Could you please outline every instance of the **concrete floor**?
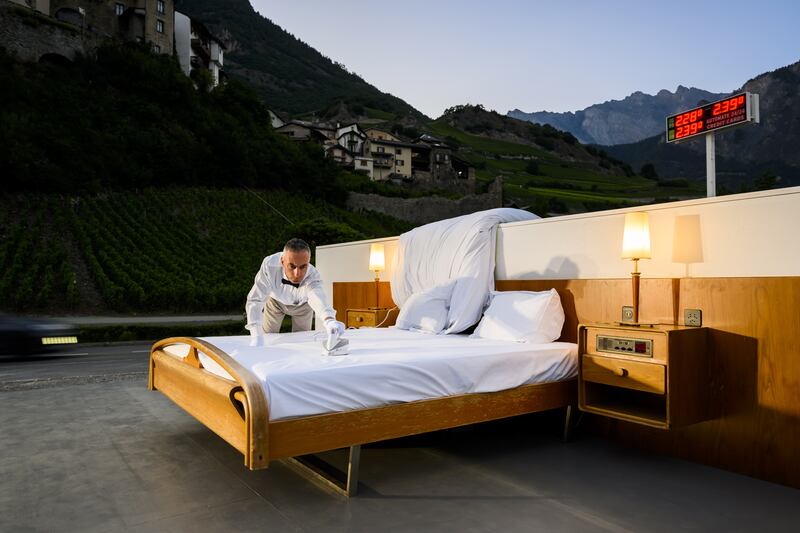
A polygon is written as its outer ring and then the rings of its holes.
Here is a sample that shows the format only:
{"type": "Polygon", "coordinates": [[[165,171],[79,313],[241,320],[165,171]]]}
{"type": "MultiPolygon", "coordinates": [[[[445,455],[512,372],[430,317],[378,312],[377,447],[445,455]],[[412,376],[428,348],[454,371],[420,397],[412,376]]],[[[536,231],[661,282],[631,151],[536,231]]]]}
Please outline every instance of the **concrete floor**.
{"type": "MultiPolygon", "coordinates": [[[[579,435],[567,445],[559,440],[560,413],[546,413],[364,447],[362,451],[360,496],[349,501],[324,490],[279,462],[259,473],[244,470],[241,456],[160,394],[147,392],[145,380],[137,377],[126,380],[0,392],[0,531],[325,531],[399,532],[404,531],[760,531],[791,531],[800,523],[800,491],[687,462],[616,447],[606,441],[579,435]]],[[[328,459],[343,460],[343,454],[332,453],[328,459]]]]}

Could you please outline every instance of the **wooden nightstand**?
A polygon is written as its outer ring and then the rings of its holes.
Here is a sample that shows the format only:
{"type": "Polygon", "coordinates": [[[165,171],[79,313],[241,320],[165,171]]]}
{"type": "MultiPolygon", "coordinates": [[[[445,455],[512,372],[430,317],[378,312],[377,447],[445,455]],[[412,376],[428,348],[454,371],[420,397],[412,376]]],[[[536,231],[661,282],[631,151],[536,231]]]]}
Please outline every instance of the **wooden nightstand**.
{"type": "Polygon", "coordinates": [[[394,324],[394,320],[391,318],[383,322],[390,310],[387,308],[369,308],[365,309],[347,309],[346,314],[346,328],[355,327],[355,328],[366,327],[377,327],[380,323],[382,327],[387,327],[394,324]]]}
{"type": "Polygon", "coordinates": [[[578,329],[579,371],[579,408],[584,411],[663,429],[688,425],[710,418],[709,395],[707,391],[710,383],[706,328],[663,325],[645,327],[611,324],[581,324],[578,329]]]}

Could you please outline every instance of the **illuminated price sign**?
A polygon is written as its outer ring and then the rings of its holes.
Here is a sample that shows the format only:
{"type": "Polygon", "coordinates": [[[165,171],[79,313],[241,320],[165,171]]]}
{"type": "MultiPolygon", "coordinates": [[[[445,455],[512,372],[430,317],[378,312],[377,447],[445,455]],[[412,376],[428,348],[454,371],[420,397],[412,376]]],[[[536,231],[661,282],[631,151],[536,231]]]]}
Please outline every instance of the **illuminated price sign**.
{"type": "Polygon", "coordinates": [[[758,95],[745,92],[736,95],[667,117],[666,122],[667,142],[676,142],[717,130],[738,125],[749,122],[758,122],[758,95]]]}

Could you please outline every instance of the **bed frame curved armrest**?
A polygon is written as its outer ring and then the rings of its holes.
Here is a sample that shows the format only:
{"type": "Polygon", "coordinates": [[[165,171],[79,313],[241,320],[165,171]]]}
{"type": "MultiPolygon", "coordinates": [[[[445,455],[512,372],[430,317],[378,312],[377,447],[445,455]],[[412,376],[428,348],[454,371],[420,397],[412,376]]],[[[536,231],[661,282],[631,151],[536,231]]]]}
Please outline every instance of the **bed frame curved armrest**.
{"type": "Polygon", "coordinates": [[[227,354],[212,344],[193,337],[171,337],[157,342],[152,347],[150,356],[148,389],[160,391],[244,454],[245,464],[251,470],[266,468],[269,462],[269,414],[267,400],[261,384],[255,376],[227,354]],[[210,358],[226,371],[233,379],[222,378],[204,369],[199,356],[199,352],[210,358]],[[166,347],[175,345],[189,346],[187,355],[181,357],[165,352],[166,347]]]}

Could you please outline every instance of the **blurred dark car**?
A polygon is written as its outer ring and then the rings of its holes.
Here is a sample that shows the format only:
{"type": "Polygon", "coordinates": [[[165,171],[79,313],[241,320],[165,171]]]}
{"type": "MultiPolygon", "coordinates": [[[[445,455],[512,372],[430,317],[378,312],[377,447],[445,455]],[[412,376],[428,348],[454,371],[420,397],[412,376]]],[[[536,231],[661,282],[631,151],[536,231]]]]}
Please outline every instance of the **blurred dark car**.
{"type": "Polygon", "coordinates": [[[0,355],[41,353],[70,344],[77,344],[77,328],[71,325],[43,319],[37,319],[0,314],[0,355]]]}

